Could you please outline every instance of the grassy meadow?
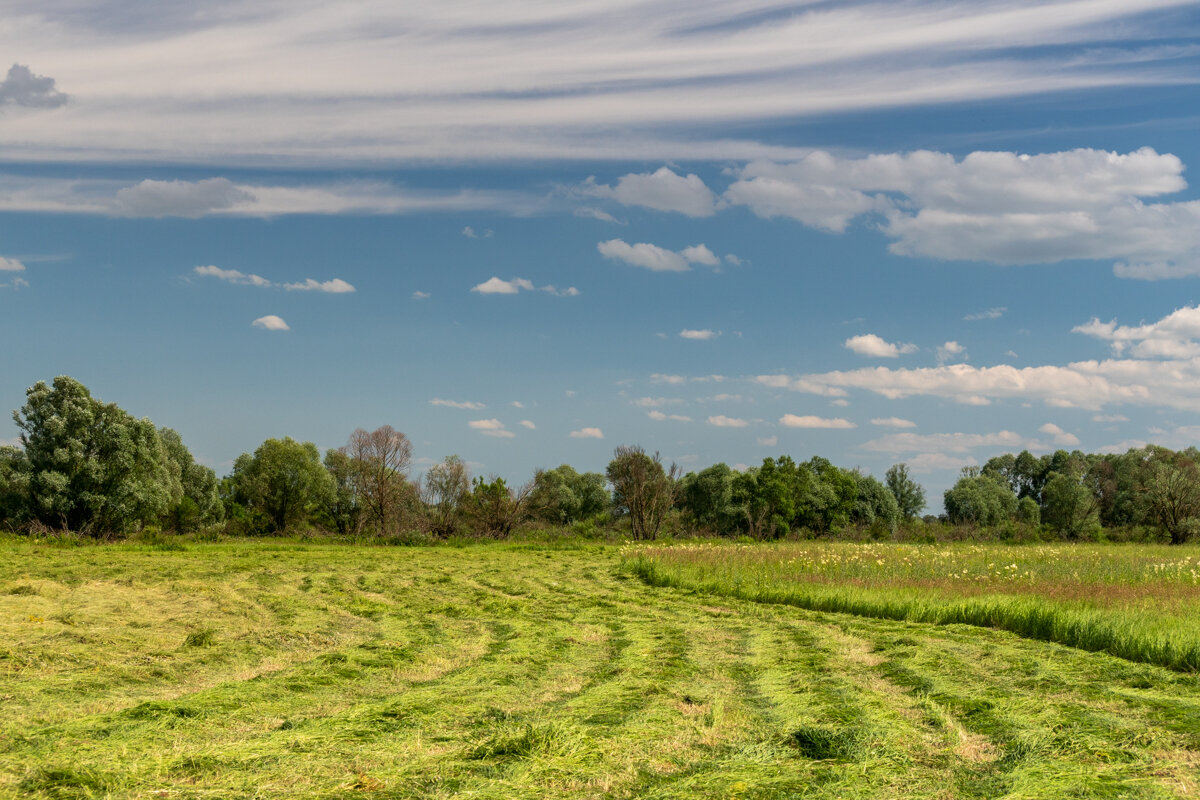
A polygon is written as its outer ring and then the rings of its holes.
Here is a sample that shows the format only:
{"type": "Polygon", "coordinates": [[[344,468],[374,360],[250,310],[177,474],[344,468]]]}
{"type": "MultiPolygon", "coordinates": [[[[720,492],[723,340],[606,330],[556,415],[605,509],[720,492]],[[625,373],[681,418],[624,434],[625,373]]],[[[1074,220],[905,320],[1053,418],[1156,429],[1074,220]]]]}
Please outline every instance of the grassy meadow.
{"type": "Polygon", "coordinates": [[[820,591],[950,606],[1000,596],[1080,613],[1126,614],[1179,643],[1189,641],[1196,588],[1191,550],[1140,548],[916,548],[840,545],[618,547],[592,544],[382,547],[275,541],[154,546],[133,544],[74,547],[7,539],[0,551],[0,797],[643,798],[1178,798],[1200,793],[1200,678],[1190,669],[1129,660],[993,628],[805,608],[764,591],[820,591]]]}

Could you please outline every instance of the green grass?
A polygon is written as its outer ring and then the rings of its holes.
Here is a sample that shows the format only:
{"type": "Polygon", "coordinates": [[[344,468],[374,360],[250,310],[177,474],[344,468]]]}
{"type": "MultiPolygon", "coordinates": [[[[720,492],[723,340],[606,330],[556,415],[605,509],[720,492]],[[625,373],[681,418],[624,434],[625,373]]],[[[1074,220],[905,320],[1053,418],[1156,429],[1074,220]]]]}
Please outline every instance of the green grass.
{"type": "Polygon", "coordinates": [[[693,589],[722,596],[867,617],[944,625],[958,623],[1006,630],[1028,638],[1049,641],[1187,672],[1200,671],[1200,550],[1140,545],[1011,546],[1001,545],[924,546],[883,544],[789,543],[758,545],[694,544],[634,547],[627,551],[629,569],[650,585],[693,589]]]}
{"type": "Polygon", "coordinates": [[[186,552],[138,545],[65,548],[7,540],[0,552],[0,797],[71,798],[113,797],[524,798],[1167,798],[1196,796],[1200,753],[1200,681],[1196,676],[984,628],[834,614],[643,583],[616,548],[574,543],[400,548],[295,543],[189,544],[186,552]]]}

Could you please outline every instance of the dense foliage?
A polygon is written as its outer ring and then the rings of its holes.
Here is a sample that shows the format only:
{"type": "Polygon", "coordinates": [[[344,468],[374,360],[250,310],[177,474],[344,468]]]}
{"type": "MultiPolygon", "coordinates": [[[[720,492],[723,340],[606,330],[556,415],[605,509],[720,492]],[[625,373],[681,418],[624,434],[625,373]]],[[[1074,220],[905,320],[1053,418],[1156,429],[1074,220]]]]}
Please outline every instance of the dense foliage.
{"type": "Polygon", "coordinates": [[[29,388],[25,405],[13,414],[21,433],[17,447],[0,447],[0,527],[12,530],[66,530],[98,536],[123,535],[146,529],[223,532],[244,536],[315,530],[341,535],[411,538],[469,535],[503,538],[522,528],[565,525],[585,534],[602,528],[637,539],[653,539],[665,534],[698,534],[770,540],[792,535],[922,539],[948,528],[986,538],[1102,539],[1110,532],[1182,543],[1200,532],[1200,451],[1148,446],[1117,455],[1070,452],[1005,454],[966,470],[943,497],[945,515],[919,518],[926,505],[925,492],[901,462],[887,470],[884,481],[815,456],[802,463],[785,454],[739,471],[721,463],[685,475],[637,446],[618,446],[605,473],[580,473],[568,465],[538,471],[529,482],[516,486],[497,476],[472,476],[466,462],[454,454],[429,467],[420,479],[410,475],[412,443],[392,426],[354,430],[345,446],[321,452],[313,443],[271,438],[236,459],[230,474],[220,480],[210,468],[197,464],[178,433],[96,400],[79,381],[62,376],[29,388]]]}

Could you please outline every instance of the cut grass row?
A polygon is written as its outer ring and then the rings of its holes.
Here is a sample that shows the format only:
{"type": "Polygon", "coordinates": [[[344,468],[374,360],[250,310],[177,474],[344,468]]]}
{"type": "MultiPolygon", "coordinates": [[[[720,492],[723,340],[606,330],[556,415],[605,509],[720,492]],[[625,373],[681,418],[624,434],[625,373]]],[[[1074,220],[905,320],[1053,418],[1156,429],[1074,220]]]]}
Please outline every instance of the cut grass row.
{"type": "Polygon", "coordinates": [[[1170,798],[1194,796],[1200,749],[1200,684],[1196,677],[982,629],[857,618],[647,586],[623,571],[617,549],[484,546],[461,549],[306,546],[266,543],[193,546],[185,552],[123,546],[66,550],[10,543],[0,556],[0,797],[645,798],[957,798],[1009,797],[1170,798]]]}
{"type": "Polygon", "coordinates": [[[1192,549],[1134,546],[1021,547],[976,545],[951,547],[814,543],[785,543],[772,545],[695,544],[635,547],[626,551],[626,567],[650,586],[683,588],[719,596],[866,617],[943,625],[956,623],[1004,630],[1032,639],[1053,642],[1180,671],[1200,671],[1200,554],[1192,549]]]}

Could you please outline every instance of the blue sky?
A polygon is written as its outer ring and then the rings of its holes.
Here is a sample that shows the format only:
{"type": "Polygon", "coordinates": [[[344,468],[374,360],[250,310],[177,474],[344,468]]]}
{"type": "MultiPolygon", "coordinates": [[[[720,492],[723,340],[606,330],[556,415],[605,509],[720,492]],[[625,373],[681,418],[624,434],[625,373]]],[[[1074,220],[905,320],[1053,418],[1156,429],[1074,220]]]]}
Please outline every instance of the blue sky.
{"type": "Polygon", "coordinates": [[[1193,2],[571,2],[265,2],[198,2],[167,10],[146,1],[19,0],[6,4],[0,88],[0,402],[16,409],[32,382],[70,373],[105,400],[179,430],[197,457],[220,472],[267,437],[288,435],[334,448],[355,428],[391,424],[414,440],[418,468],[456,452],[478,472],[519,480],[559,462],[601,471],[618,444],[637,443],[688,469],[817,454],[877,474],[906,460],[936,500],[963,466],[1019,449],[1123,450],[1150,441],[1177,448],[1200,443],[1200,198],[1187,176],[1200,162],[1200,4],[1193,2]]]}

